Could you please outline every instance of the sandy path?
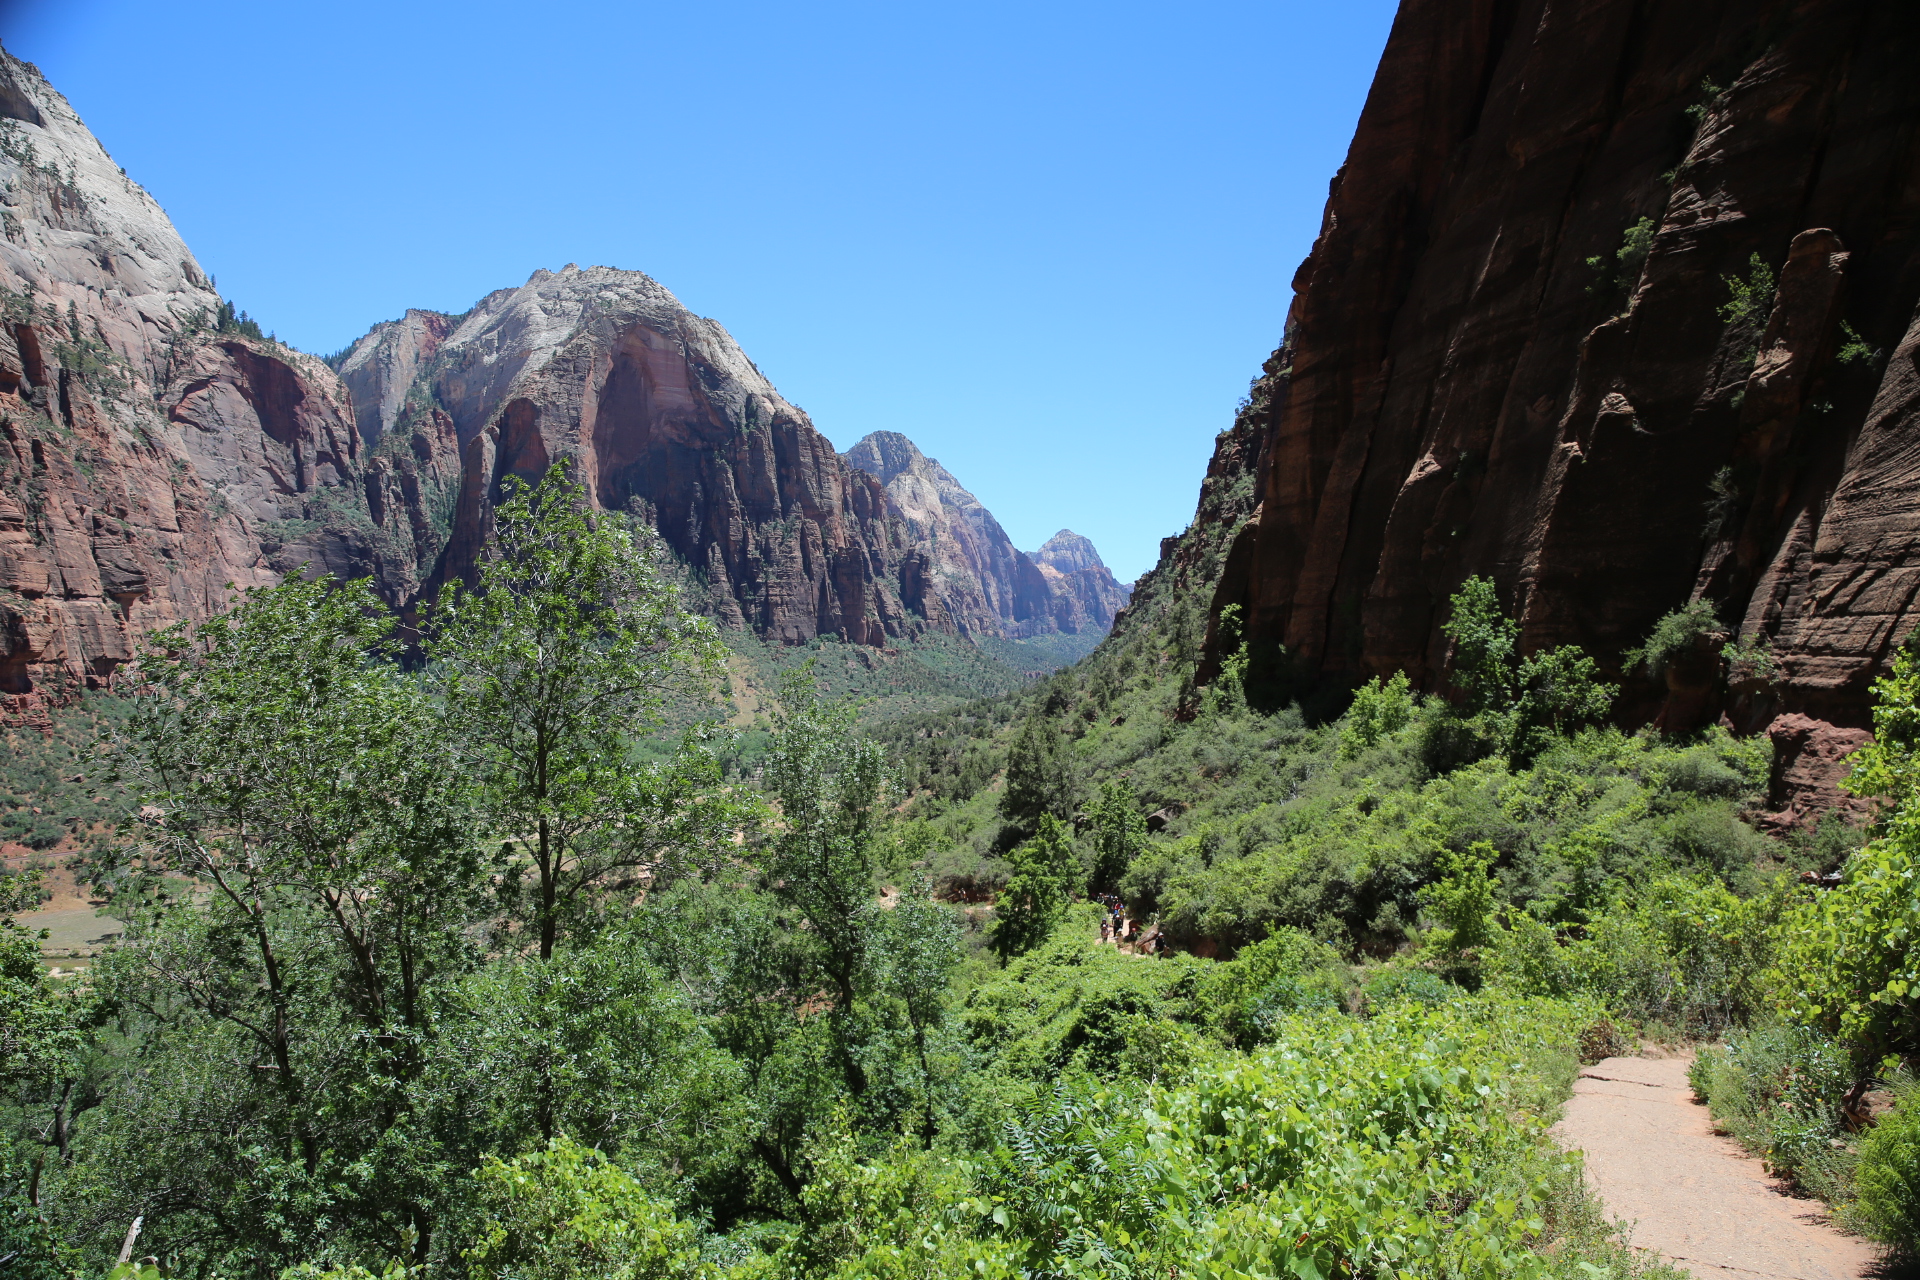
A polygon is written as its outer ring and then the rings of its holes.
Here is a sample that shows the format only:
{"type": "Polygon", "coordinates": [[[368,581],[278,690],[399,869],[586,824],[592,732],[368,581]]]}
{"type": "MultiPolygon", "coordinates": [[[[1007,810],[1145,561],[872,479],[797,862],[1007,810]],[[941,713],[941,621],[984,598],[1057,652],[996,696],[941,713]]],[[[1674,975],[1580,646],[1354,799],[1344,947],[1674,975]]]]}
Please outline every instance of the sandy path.
{"type": "Polygon", "coordinates": [[[1615,1058],[1583,1069],[1555,1134],[1565,1146],[1584,1151],[1587,1178],[1612,1215],[1627,1224],[1632,1245],[1657,1251],[1701,1280],[1747,1280],[1750,1276],[1788,1280],[1858,1280],[1871,1274],[1878,1254],[1870,1245],[1828,1226],[1820,1203],[1781,1195],[1760,1165],[1731,1139],[1714,1134],[1707,1107],[1695,1102],[1686,1078],[1688,1059],[1615,1058]]]}

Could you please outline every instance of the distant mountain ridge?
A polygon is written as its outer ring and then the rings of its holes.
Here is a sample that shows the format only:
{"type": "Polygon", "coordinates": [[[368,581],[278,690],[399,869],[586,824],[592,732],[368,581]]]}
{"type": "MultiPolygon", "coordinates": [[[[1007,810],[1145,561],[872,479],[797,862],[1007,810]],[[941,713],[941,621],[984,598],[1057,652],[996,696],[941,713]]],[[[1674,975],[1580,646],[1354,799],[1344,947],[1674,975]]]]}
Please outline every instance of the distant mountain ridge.
{"type": "Polygon", "coordinates": [[[891,503],[907,523],[946,598],[968,602],[967,617],[997,620],[993,633],[1020,639],[1056,632],[1073,635],[1110,629],[1116,613],[1125,607],[1130,592],[1106,568],[1090,540],[1064,529],[1033,554],[1018,551],[991,512],[938,462],[925,456],[906,435],[882,430],[865,436],[842,456],[848,464],[880,480],[891,503]]]}
{"type": "Polygon", "coordinates": [[[536,271],[522,286],[494,291],[462,315],[412,309],[324,361],[276,342],[222,299],[158,204],[119,169],[60,94],[31,66],[0,50],[0,719],[39,718],[64,689],[109,687],[152,630],[217,614],[239,589],[275,583],[291,572],[372,578],[385,600],[407,615],[448,580],[470,578],[491,535],[494,507],[511,475],[531,479],[569,458],[598,508],[631,512],[653,525],[715,617],[786,646],[830,636],[877,649],[930,634],[999,641],[1033,635],[1104,633],[1119,595],[1103,569],[1060,572],[1016,552],[990,515],[946,473],[926,473],[933,489],[900,502],[874,474],[846,463],[802,411],[786,401],[717,322],[694,315],[647,275],[605,267],[536,271]],[[950,553],[954,529],[973,531],[977,561],[950,553]]]}

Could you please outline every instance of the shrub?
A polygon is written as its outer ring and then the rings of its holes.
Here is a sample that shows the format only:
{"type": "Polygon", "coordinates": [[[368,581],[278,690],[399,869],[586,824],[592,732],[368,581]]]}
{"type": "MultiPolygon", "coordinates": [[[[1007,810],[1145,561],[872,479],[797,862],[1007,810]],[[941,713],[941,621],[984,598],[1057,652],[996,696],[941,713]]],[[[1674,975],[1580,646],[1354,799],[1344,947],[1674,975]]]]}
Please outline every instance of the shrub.
{"type": "Polygon", "coordinates": [[[1697,652],[1700,640],[1721,630],[1712,605],[1706,600],[1697,600],[1663,616],[1641,646],[1622,655],[1625,669],[1629,671],[1643,667],[1648,675],[1656,681],[1664,678],[1667,668],[1697,652]]]}
{"type": "Polygon", "coordinates": [[[1708,1103],[1717,1122],[1767,1163],[1773,1173],[1834,1204],[1846,1199],[1852,1156],[1839,1142],[1844,1130],[1840,1107],[1852,1078],[1847,1046],[1804,1027],[1774,1025],[1732,1035],[1724,1047],[1703,1049],[1688,1073],[1695,1093],[1708,1103]]]}
{"type": "Polygon", "coordinates": [[[1719,308],[1717,314],[1728,326],[1764,324],[1771,308],[1775,286],[1775,274],[1757,252],[1750,257],[1747,277],[1743,279],[1735,275],[1723,275],[1722,279],[1729,291],[1729,300],[1719,308]]]}
{"type": "Polygon", "coordinates": [[[1859,1144],[1855,1178],[1856,1200],[1846,1215],[1863,1233],[1909,1257],[1920,1254],[1920,1092],[1909,1089],[1892,1111],[1883,1116],[1859,1144]]]}
{"type": "Polygon", "coordinates": [[[1409,1001],[1428,1006],[1444,1004],[1462,996],[1462,990],[1424,969],[1391,967],[1376,971],[1363,986],[1368,1012],[1377,1012],[1397,1002],[1409,1001]]]}
{"type": "Polygon", "coordinates": [[[700,1276],[697,1226],[676,1220],[670,1203],[654,1198],[637,1179],[598,1153],[557,1137],[545,1148],[505,1161],[488,1156],[476,1174],[483,1221],[478,1242],[465,1254],[473,1280],[512,1276],[516,1280],[572,1280],[576,1277],[610,1280],[648,1280],[700,1276]]]}
{"type": "Polygon", "coordinates": [[[1341,726],[1340,753],[1343,759],[1354,759],[1406,726],[1412,719],[1417,706],[1406,672],[1402,671],[1385,680],[1376,677],[1358,690],[1341,726]]]}
{"type": "Polygon", "coordinates": [[[1624,230],[1621,244],[1614,254],[1611,267],[1605,254],[1586,258],[1586,265],[1596,272],[1596,278],[1588,287],[1588,293],[1630,292],[1637,279],[1650,250],[1655,230],[1654,220],[1650,217],[1642,217],[1624,230]]]}

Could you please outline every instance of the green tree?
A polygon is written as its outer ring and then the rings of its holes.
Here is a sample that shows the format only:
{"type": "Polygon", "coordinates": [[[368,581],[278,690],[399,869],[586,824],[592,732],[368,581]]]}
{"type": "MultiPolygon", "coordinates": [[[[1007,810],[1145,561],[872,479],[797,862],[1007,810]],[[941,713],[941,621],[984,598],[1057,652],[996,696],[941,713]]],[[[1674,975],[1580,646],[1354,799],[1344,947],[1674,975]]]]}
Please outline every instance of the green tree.
{"type": "Polygon", "coordinates": [[[175,1060],[161,1076],[121,1075],[107,1103],[111,1122],[95,1140],[97,1213],[122,1222],[144,1213],[152,1247],[191,1247],[246,1272],[294,1262],[328,1221],[347,1239],[378,1240],[387,1256],[426,1251],[435,1230],[435,1179],[408,1148],[419,1116],[417,1089],[447,984],[478,960],[468,930],[484,916],[484,877],[459,776],[424,690],[380,657],[394,649],[393,622],[365,582],[338,587],[297,580],[247,594],[228,615],[160,635],[141,666],[154,688],[129,721],[122,768],[144,804],[117,872],[114,905],[130,922],[126,944],[99,962],[97,986],[136,1031],[144,1053],[175,1060]]]}
{"type": "Polygon", "coordinates": [[[902,897],[891,910],[883,913],[884,982],[887,993],[899,1003],[911,1037],[922,1093],[921,1139],[929,1150],[938,1132],[936,1109],[936,1071],[933,1059],[933,1040],[946,1022],[954,974],[962,955],[962,927],[953,909],[932,899],[924,890],[902,897]]]}
{"type": "Polygon", "coordinates": [[[1010,750],[1007,762],[1005,784],[1000,806],[1001,813],[1023,831],[1033,831],[1043,816],[1066,817],[1072,808],[1075,791],[1071,757],[1049,718],[1037,714],[1026,721],[1010,750]]]}
{"type": "Polygon", "coordinates": [[[488,1155],[475,1174],[482,1222],[478,1240],[464,1254],[471,1280],[672,1280],[724,1276],[724,1270],[701,1265],[698,1225],[677,1219],[671,1202],[653,1195],[643,1183],[600,1153],[559,1137],[545,1147],[507,1160],[488,1155]]]}
{"type": "Polygon", "coordinates": [[[1418,705],[1405,672],[1400,670],[1387,679],[1375,677],[1358,690],[1341,726],[1340,753],[1342,759],[1356,759],[1384,739],[1398,732],[1411,722],[1418,705]]]}
{"type": "Polygon", "coordinates": [[[1444,961],[1453,968],[1471,967],[1478,951],[1486,947],[1495,938],[1495,883],[1490,872],[1497,855],[1490,842],[1477,841],[1464,852],[1449,853],[1444,860],[1445,876],[1422,891],[1422,901],[1441,927],[1434,944],[1444,961]]]}
{"type": "Polygon", "coordinates": [[[1920,656],[1911,642],[1896,655],[1892,672],[1875,682],[1874,741],[1854,754],[1854,768],[1845,785],[1857,795],[1886,797],[1893,803],[1874,830],[1874,838],[1844,863],[1841,886],[1801,904],[1788,920],[1774,978],[1779,1002],[1786,1015],[1855,1042],[1869,1065],[1885,1053],[1910,1053],[1920,1048],[1920,656]]]}
{"type": "Polygon", "coordinates": [[[1040,944],[1063,917],[1082,871],[1072,848],[1071,829],[1049,814],[1042,814],[1034,837],[1013,849],[1008,856],[1014,871],[995,903],[992,941],[1004,957],[1020,954],[1040,944]]]}
{"type": "Polygon", "coordinates": [[[1451,598],[1451,615],[1442,629],[1451,642],[1449,677],[1461,696],[1460,707],[1467,716],[1504,713],[1513,702],[1519,624],[1502,613],[1493,580],[1478,576],[1469,578],[1451,598]]]}
{"type": "Polygon", "coordinates": [[[806,922],[807,957],[830,1002],[848,1086],[857,1095],[867,1084],[853,1046],[859,1040],[855,1005],[869,974],[869,951],[878,905],[876,828],[890,783],[882,747],[856,733],[854,707],[824,702],[815,690],[811,670],[801,670],[784,681],[764,780],[779,809],[779,822],[764,869],[774,896],[806,922]]]}
{"type": "Polygon", "coordinates": [[[1502,614],[1492,579],[1473,576],[1451,598],[1451,614],[1442,630],[1451,640],[1449,676],[1459,695],[1458,711],[1480,735],[1517,765],[1530,761],[1556,735],[1605,717],[1619,688],[1600,679],[1597,665],[1576,646],[1563,646],[1519,656],[1520,624],[1502,614]]]}
{"type": "Polygon", "coordinates": [[[742,818],[721,790],[718,767],[691,737],[672,761],[642,763],[634,755],[635,740],[662,727],[673,695],[710,699],[723,657],[711,624],[682,610],[677,589],[658,572],[651,549],[614,518],[591,513],[584,494],[558,462],[535,487],[513,478],[496,514],[497,544],[472,591],[455,586],[432,613],[426,652],[441,680],[450,734],[467,752],[467,768],[493,824],[520,850],[532,900],[521,915],[543,960],[551,957],[566,925],[589,922],[604,904],[600,895],[677,862],[717,856],[742,818]]]}
{"type": "Polygon", "coordinates": [[[1097,891],[1110,892],[1115,890],[1135,858],[1146,845],[1147,827],[1131,783],[1124,779],[1111,779],[1103,782],[1087,810],[1090,837],[1095,851],[1094,864],[1088,879],[1089,886],[1097,891]]]}

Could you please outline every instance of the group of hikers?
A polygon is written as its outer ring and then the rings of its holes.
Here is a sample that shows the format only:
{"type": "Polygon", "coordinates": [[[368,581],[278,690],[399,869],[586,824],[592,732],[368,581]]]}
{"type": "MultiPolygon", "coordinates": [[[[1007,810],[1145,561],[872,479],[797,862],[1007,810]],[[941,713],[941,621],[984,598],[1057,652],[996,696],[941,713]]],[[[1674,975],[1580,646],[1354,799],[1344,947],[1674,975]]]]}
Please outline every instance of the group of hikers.
{"type": "Polygon", "coordinates": [[[1100,941],[1102,945],[1131,946],[1134,951],[1144,955],[1162,954],[1163,944],[1159,929],[1152,922],[1142,925],[1128,917],[1126,905],[1118,896],[1108,893],[1090,894],[1090,900],[1099,903],[1103,909],[1100,926],[1100,941]]]}

